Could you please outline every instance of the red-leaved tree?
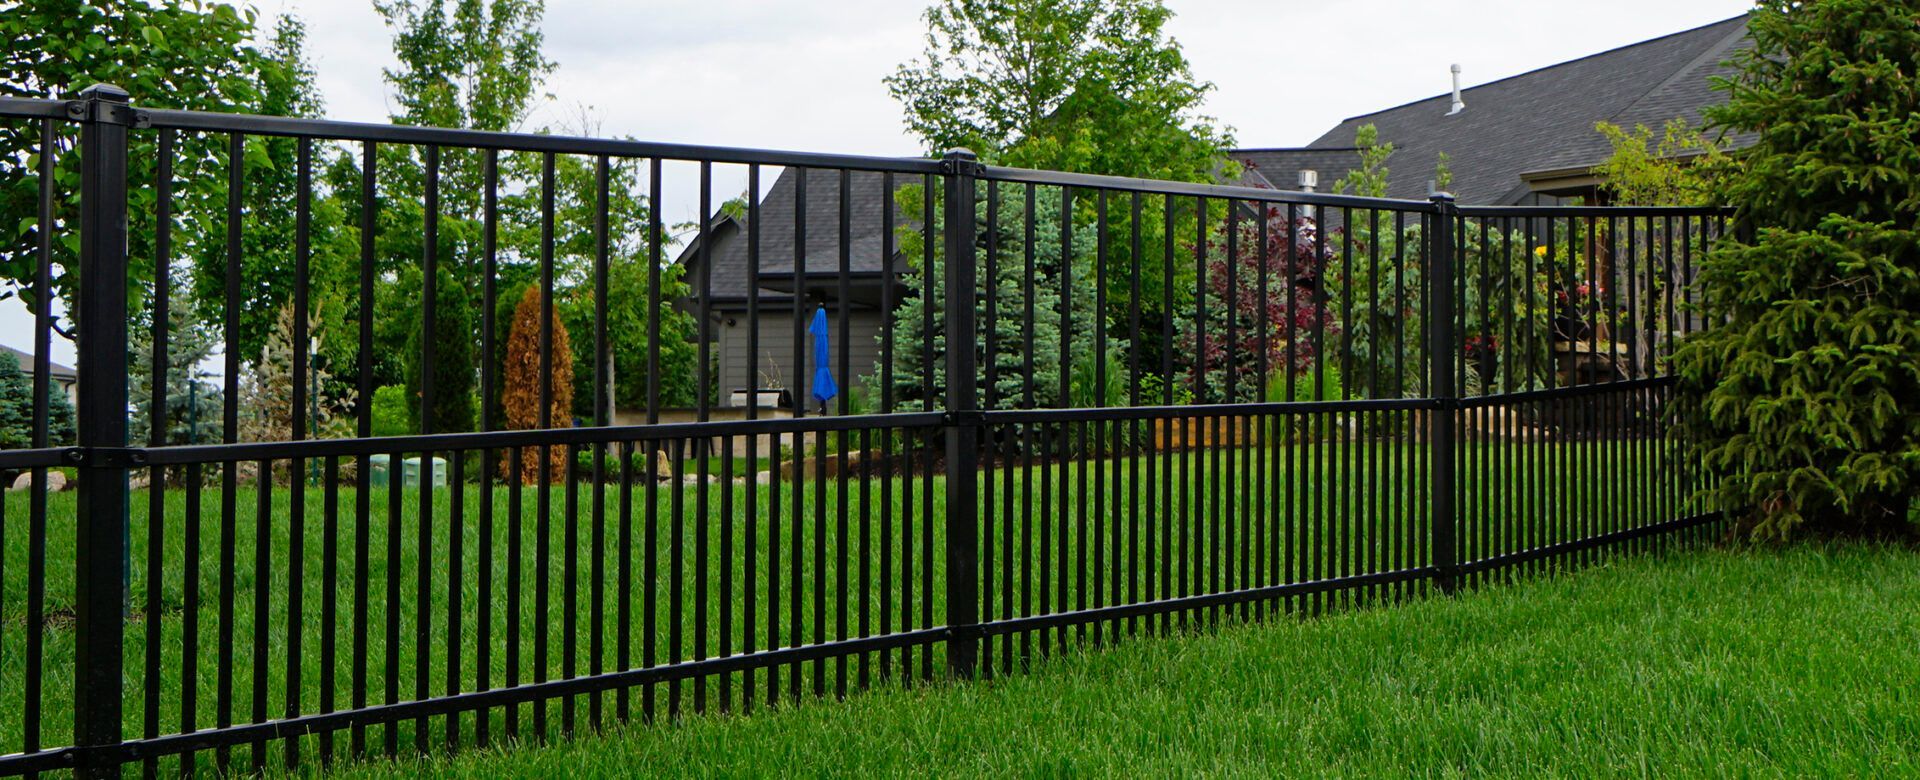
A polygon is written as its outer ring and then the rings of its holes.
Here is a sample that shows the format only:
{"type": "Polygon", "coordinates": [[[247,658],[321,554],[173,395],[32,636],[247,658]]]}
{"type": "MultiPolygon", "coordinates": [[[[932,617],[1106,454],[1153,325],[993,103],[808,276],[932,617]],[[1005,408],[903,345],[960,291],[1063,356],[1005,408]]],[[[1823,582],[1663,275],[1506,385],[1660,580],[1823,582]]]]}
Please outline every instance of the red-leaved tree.
{"type": "Polygon", "coordinates": [[[1256,215],[1237,203],[1222,229],[1208,240],[1201,302],[1205,312],[1182,322],[1184,341],[1197,365],[1187,374],[1197,401],[1234,400],[1260,399],[1270,379],[1289,369],[1297,377],[1312,368],[1323,341],[1337,334],[1339,326],[1329,315],[1321,288],[1321,272],[1331,250],[1316,251],[1317,224],[1298,209],[1291,221],[1284,208],[1264,204],[1256,215]]]}

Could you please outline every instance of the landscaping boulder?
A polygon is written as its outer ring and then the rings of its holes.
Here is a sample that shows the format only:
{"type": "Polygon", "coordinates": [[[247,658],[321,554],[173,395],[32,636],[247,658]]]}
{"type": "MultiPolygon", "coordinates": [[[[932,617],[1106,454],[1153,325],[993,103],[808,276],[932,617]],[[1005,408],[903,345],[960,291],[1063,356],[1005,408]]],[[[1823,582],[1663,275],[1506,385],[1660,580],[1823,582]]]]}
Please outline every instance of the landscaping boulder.
{"type": "MultiPolygon", "coordinates": [[[[50,469],[47,473],[47,492],[59,492],[65,490],[68,485],[68,479],[64,472],[50,469]]],[[[32,486],[34,472],[30,470],[24,470],[18,475],[9,488],[9,492],[27,490],[32,486]]]]}
{"type": "MultiPolygon", "coordinates": [[[[842,460],[838,452],[816,456],[782,462],[780,468],[782,477],[792,478],[796,476],[811,477],[823,473],[828,477],[840,476],[842,460]]],[[[869,459],[877,459],[878,455],[872,451],[856,451],[848,451],[845,460],[846,473],[851,476],[862,474],[861,465],[869,459]]]]}

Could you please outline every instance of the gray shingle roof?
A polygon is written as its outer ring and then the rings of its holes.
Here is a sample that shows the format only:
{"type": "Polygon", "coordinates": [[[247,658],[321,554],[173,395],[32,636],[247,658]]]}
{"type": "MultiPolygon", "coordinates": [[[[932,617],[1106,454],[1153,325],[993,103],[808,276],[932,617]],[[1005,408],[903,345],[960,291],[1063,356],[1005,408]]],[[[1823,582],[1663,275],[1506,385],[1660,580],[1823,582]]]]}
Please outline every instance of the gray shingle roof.
{"type": "MultiPolygon", "coordinates": [[[[33,354],[7,345],[0,345],[0,349],[13,354],[17,361],[22,372],[29,375],[35,370],[35,358],[33,354]]],[[[57,362],[48,360],[50,379],[57,381],[77,381],[77,371],[73,368],[57,362]]]]}
{"type": "Polygon", "coordinates": [[[1448,153],[1453,176],[1452,191],[1460,203],[1499,204],[1516,202],[1527,190],[1521,174],[1599,165],[1611,151],[1606,141],[1592,128],[1602,119],[1629,127],[1642,122],[1657,131],[1669,118],[1682,117],[1698,127],[1701,107],[1725,100],[1722,93],[1712,90],[1709,77],[1726,72],[1719,64],[1745,43],[1745,15],[1570,61],[1463,90],[1464,111],[1449,117],[1450,93],[1345,120],[1303,149],[1234,152],[1277,188],[1295,189],[1297,169],[1318,166],[1323,192],[1359,161],[1356,152],[1336,150],[1353,145],[1359,126],[1371,123],[1396,150],[1389,160],[1389,197],[1424,198],[1439,152],[1448,153]]]}
{"type": "MultiPolygon", "coordinates": [[[[785,304],[795,264],[797,169],[787,167],[780,174],[759,205],[759,266],[762,302],[785,304]]],[[[902,212],[886,188],[884,174],[858,171],[847,173],[849,184],[846,201],[849,265],[853,275],[875,275],[883,270],[884,209],[894,210],[895,227],[919,227],[920,219],[902,212]]],[[[840,265],[841,170],[806,169],[804,274],[838,275],[840,265]]],[[[745,301],[748,287],[748,237],[745,222],[727,219],[716,225],[711,235],[713,264],[710,283],[715,304],[745,301]]],[[[697,266],[700,245],[696,240],[681,255],[680,261],[689,265],[688,282],[698,285],[697,266]]],[[[895,189],[923,183],[919,177],[895,175],[895,189]]]]}
{"type": "Polygon", "coordinates": [[[1301,170],[1313,170],[1321,174],[1316,192],[1331,192],[1336,179],[1358,159],[1358,148],[1350,146],[1324,148],[1248,149],[1232,151],[1232,156],[1243,165],[1242,183],[1251,186],[1268,187],[1284,190],[1296,190],[1299,186],[1298,176],[1301,170]]]}

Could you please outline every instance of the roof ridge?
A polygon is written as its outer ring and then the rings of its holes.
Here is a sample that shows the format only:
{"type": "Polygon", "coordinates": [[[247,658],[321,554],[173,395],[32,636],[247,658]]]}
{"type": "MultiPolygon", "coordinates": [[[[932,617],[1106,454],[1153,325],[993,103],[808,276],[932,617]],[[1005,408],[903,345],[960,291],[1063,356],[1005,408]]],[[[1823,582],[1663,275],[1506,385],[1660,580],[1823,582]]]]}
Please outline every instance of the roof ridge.
{"type": "MultiPolygon", "coordinates": [[[[1737,20],[1745,20],[1750,14],[1743,13],[1737,16],[1631,43],[1551,64],[1462,89],[1463,93],[1492,86],[1554,69],[1680,36],[1689,34],[1737,20]]],[[[1386,108],[1344,118],[1340,124],[1405,108],[1429,101],[1449,98],[1452,92],[1444,92],[1433,96],[1414,100],[1386,108]]]]}
{"type": "Polygon", "coordinates": [[[1240,154],[1306,151],[1314,152],[1333,151],[1358,151],[1361,147],[1353,146],[1332,146],[1326,147],[1304,146],[1291,146],[1289,147],[1270,147],[1238,148],[1226,150],[1228,154],[1240,154]]]}
{"type": "Polygon", "coordinates": [[[1676,70],[1665,79],[1628,103],[1608,118],[1608,121],[1630,113],[1649,97],[1659,93],[1691,73],[1705,61],[1712,57],[1716,65],[1721,55],[1746,36],[1746,27],[1744,24],[1707,48],[1676,70]]]}

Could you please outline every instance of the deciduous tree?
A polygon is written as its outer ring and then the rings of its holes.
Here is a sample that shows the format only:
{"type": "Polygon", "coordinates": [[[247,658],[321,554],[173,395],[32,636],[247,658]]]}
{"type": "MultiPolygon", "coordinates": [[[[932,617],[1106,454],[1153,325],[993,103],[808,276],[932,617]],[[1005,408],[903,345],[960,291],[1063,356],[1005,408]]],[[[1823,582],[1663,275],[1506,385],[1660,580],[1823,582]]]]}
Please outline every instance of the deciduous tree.
{"type": "MultiPolygon", "coordinates": [[[[9,5],[0,18],[0,96],[67,99],[93,83],[109,83],[127,90],[137,106],[254,113],[286,113],[266,100],[268,91],[299,85],[297,37],[260,36],[254,10],[202,0],[50,0],[9,5]]],[[[67,305],[56,307],[55,328],[71,337],[71,323],[57,312],[71,309],[80,236],[72,223],[78,213],[80,157],[74,147],[78,134],[58,122],[52,141],[54,224],[39,225],[41,132],[37,122],[0,122],[0,262],[1,298],[17,295],[31,301],[44,294],[67,305]],[[35,268],[42,231],[50,231],[54,270],[49,290],[41,290],[35,268]]],[[[180,133],[173,157],[176,171],[175,212],[183,216],[173,242],[180,257],[214,252],[224,210],[226,139],[213,134],[180,133]]],[[[150,185],[129,187],[129,276],[136,303],[145,293],[144,281],[152,279],[155,191],[150,185]]],[[[135,133],[129,138],[128,180],[141,185],[153,182],[158,158],[155,133],[135,133]]],[[[268,326],[249,327],[241,349],[256,348],[268,326]]],[[[254,177],[291,177],[290,168],[271,169],[255,162],[254,177]]],[[[248,156],[265,153],[260,138],[249,141],[248,156]]],[[[261,323],[270,320],[271,306],[261,308],[261,323]]]]}

